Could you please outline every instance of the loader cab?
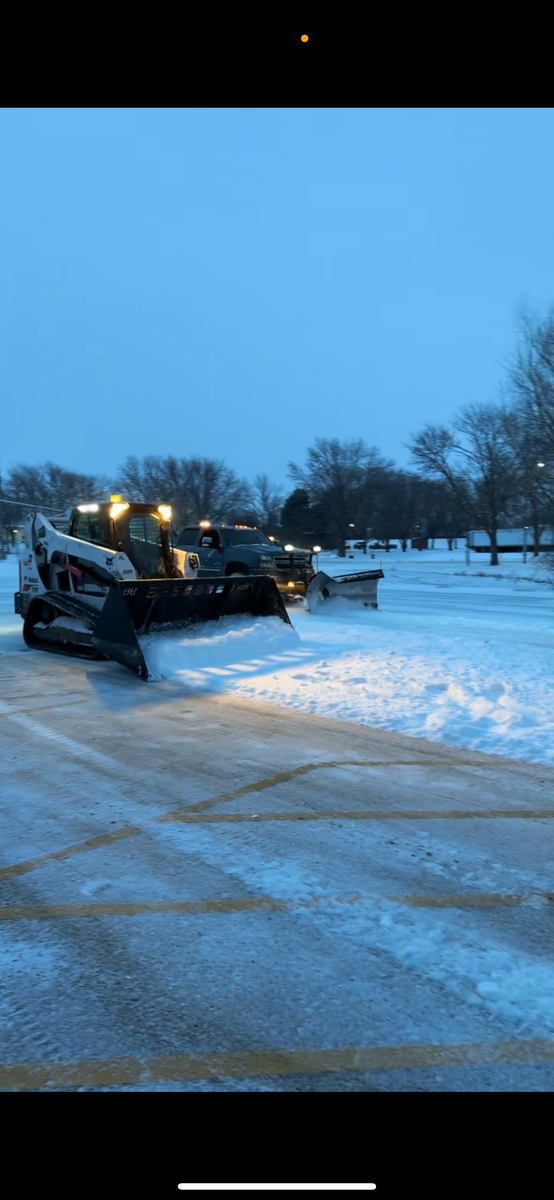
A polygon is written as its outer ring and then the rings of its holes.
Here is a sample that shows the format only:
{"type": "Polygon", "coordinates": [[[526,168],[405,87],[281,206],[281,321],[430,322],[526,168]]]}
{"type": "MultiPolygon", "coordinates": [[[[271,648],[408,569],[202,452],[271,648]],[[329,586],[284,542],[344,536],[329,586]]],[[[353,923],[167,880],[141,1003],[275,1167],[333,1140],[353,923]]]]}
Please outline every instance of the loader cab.
{"type": "Polygon", "coordinates": [[[109,503],[79,505],[73,510],[68,531],[69,535],[116,552],[125,553],[141,578],[159,578],[172,577],[174,572],[170,532],[171,511],[167,506],[125,502],[119,497],[113,497],[109,503]]]}

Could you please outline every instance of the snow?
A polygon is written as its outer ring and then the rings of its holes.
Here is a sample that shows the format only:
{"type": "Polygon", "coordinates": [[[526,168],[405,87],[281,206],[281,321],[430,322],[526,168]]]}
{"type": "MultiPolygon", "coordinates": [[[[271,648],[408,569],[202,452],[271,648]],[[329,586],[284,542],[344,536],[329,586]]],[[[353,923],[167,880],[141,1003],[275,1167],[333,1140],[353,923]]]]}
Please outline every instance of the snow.
{"type": "MultiPolygon", "coordinates": [[[[67,616],[62,616],[54,619],[51,623],[52,627],[60,627],[64,629],[71,629],[77,632],[86,632],[90,633],[90,628],[84,620],[75,617],[67,616]]],[[[37,628],[46,628],[44,622],[37,622],[37,628]]]]}
{"type": "Polygon", "coordinates": [[[375,553],[375,558],[357,551],[343,559],[320,553],[319,568],[332,575],[382,566],[386,577],[378,583],[379,611],[354,609],[351,601],[337,600],[316,614],[308,614],[299,603],[288,607],[299,641],[294,645],[287,627],[275,619],[262,622],[245,618],[228,622],[222,635],[182,637],[176,645],[167,638],[147,661],[191,690],[221,687],[245,697],[490,753],[545,763],[554,763],[554,590],[546,559],[522,561],[522,555],[502,555],[499,568],[489,568],[487,556],[475,552],[467,565],[464,549],[450,552],[439,544],[435,551],[375,553]]]}
{"type": "MultiPolygon", "coordinates": [[[[326,760],[351,760],[348,721],[547,764],[554,760],[554,595],[546,562],[503,556],[499,568],[488,568],[486,556],[439,548],[435,551],[383,554],[378,609],[310,616],[298,603],[288,607],[294,629],[277,619],[233,618],[173,637],[156,635],[141,641],[149,665],[165,682],[143,685],[117,664],[86,664],[25,650],[12,602],[18,574],[15,555],[0,564],[0,654],[5,653],[0,711],[3,741],[3,862],[23,861],[23,875],[4,879],[4,903],[53,903],[272,898],[281,908],[228,914],[112,916],[79,934],[78,921],[3,923],[0,932],[0,965],[7,983],[3,1022],[7,1059],[102,1057],[173,1050],[172,1027],[180,1050],[206,1052],[213,1044],[300,1047],[473,1042],[531,1036],[554,1038],[554,969],[549,952],[552,820],[446,819],[454,809],[545,809],[550,799],[520,768],[361,764],[330,767],[326,760]],[[181,696],[223,692],[340,718],[346,726],[295,732],[293,721],[255,724],[251,708],[181,703],[181,696]],[[290,762],[314,765],[313,773],[277,780],[290,762]],[[230,822],[195,823],[207,803],[230,822]],[[166,818],[185,804],[197,807],[190,824],[166,818]],[[394,818],[348,819],[373,807],[394,818]],[[415,821],[400,815],[415,805],[424,810],[415,821]],[[288,816],[290,820],[255,821],[255,814],[288,816]],[[37,859],[29,885],[25,863],[37,859]],[[116,994],[126,993],[130,1018],[116,994]],[[437,908],[410,903],[422,896],[437,908]],[[186,1004],[186,1028],[176,999],[186,1004]]],[[[319,567],[333,574],[380,564],[360,553],[346,560],[320,554],[319,567]]],[[[490,1075],[483,1088],[533,1078],[524,1068],[490,1075]]]]}
{"type": "MultiPolygon", "coordinates": [[[[210,628],[201,625],[176,638],[161,634],[143,640],[143,651],[154,677],[169,679],[186,693],[221,690],[303,711],[492,753],[547,764],[554,763],[554,589],[547,559],[522,561],[522,555],[501,555],[500,567],[489,568],[487,555],[472,553],[467,564],[465,549],[450,552],[439,542],[435,550],[367,554],[352,552],[344,559],[320,553],[318,567],[332,575],[382,566],[386,577],[378,583],[379,610],[355,609],[349,601],[309,615],[299,602],[288,606],[294,629],[275,618],[229,618],[210,628]]],[[[17,565],[14,556],[0,564],[0,628],[6,637],[21,627],[11,612],[17,565]]]]}
{"type": "Polygon", "coordinates": [[[141,647],[150,671],[154,674],[179,680],[192,690],[199,688],[204,690],[206,675],[224,679],[232,679],[241,671],[272,669],[276,661],[296,661],[295,656],[300,640],[294,629],[275,616],[259,620],[247,616],[222,619],[209,625],[200,625],[192,628],[181,636],[169,637],[162,633],[140,638],[141,647]]]}
{"type": "MultiPolygon", "coordinates": [[[[478,917],[469,918],[467,910],[442,910],[438,919],[435,910],[412,909],[393,902],[382,893],[391,889],[391,863],[389,831],[372,828],[369,856],[360,855],[360,831],[352,831],[350,848],[341,837],[334,833],[332,877],[329,873],[329,858],[318,845],[288,843],[287,853],[276,860],[273,833],[241,831],[240,841],[232,842],[227,831],[197,827],[187,829],[187,851],[229,876],[293,906],[314,928],[314,937],[323,920],[330,927],[340,922],[341,939],[357,954],[379,953],[392,956],[397,962],[452,990],[464,1004],[486,1009],[492,1016],[511,1022],[517,1035],[554,1035],[554,967],[548,958],[542,960],[531,952],[499,942],[498,931],[489,935],[478,917]],[[368,857],[371,861],[370,881],[366,879],[368,857]],[[365,883],[358,867],[365,861],[365,883]]],[[[407,890],[410,864],[416,842],[426,842],[419,865],[428,876],[427,891],[432,891],[434,874],[452,889],[452,874],[458,874],[459,890],[515,893],[530,889],[528,904],[532,910],[545,905],[538,891],[547,881],[548,872],[528,871],[495,862],[473,846],[467,851],[436,836],[409,832],[395,843],[394,868],[399,877],[398,889],[407,890]]],[[[170,827],[163,831],[168,844],[180,835],[170,827]]]]}

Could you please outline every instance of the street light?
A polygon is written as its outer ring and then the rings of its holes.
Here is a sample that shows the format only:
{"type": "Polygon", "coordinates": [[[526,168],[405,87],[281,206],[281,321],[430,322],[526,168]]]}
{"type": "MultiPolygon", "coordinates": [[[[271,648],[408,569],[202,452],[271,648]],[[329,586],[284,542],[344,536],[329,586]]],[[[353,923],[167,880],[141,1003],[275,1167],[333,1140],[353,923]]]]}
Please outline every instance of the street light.
{"type": "Polygon", "coordinates": [[[523,563],[527,563],[527,532],[530,527],[525,525],[523,528],[523,563]]]}
{"type": "Polygon", "coordinates": [[[316,558],[316,570],[319,571],[319,562],[318,557],[320,550],[321,552],[321,546],[317,545],[313,547],[313,553],[315,554],[316,558]]]}
{"type": "Polygon", "coordinates": [[[538,461],[536,465],[537,465],[538,468],[543,468],[545,467],[545,463],[541,461],[538,461]]]}

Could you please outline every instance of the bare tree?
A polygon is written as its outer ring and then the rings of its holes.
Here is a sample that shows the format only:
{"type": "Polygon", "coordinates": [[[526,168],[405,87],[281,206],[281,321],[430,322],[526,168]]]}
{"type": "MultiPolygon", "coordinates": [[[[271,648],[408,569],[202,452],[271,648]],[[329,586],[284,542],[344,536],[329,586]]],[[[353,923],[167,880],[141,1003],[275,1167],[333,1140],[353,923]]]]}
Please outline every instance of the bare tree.
{"type": "Polygon", "coordinates": [[[374,526],[374,530],[378,538],[384,541],[387,547],[392,537],[399,538],[402,550],[406,552],[408,541],[413,535],[418,523],[422,520],[424,483],[420,476],[407,471],[397,470],[386,473],[379,488],[374,526]]]}
{"type": "Polygon", "coordinates": [[[466,524],[463,510],[457,498],[443,479],[433,479],[421,478],[420,518],[421,532],[431,539],[432,546],[436,537],[447,537],[449,550],[451,551],[458,537],[462,537],[466,524]]]}
{"type": "Polygon", "coordinates": [[[412,438],[409,447],[417,464],[434,477],[444,479],[466,515],[469,522],[485,529],[489,537],[491,549],[490,565],[498,565],[497,533],[500,519],[513,498],[516,490],[514,477],[515,463],[513,451],[506,436],[506,411],[502,406],[490,403],[467,405],[450,427],[428,424],[412,438]]]}
{"type": "Polygon", "coordinates": [[[80,501],[96,500],[101,498],[106,488],[106,482],[102,478],[67,470],[51,462],[40,465],[20,464],[10,469],[5,482],[5,496],[10,502],[10,519],[17,523],[22,522],[32,507],[41,507],[50,512],[61,512],[80,501]]]}
{"type": "Polygon", "coordinates": [[[531,433],[542,458],[554,459],[554,307],[543,319],[530,312],[523,312],[520,322],[520,340],[517,354],[509,369],[508,376],[512,393],[525,415],[531,433]]]}
{"type": "Polygon", "coordinates": [[[157,503],[170,501],[174,504],[181,503],[186,504],[188,491],[188,473],[187,460],[178,459],[174,456],[159,456],[149,455],[140,459],[135,456],[128,456],[118,474],[120,485],[126,492],[131,500],[157,503]]]}
{"type": "Polygon", "coordinates": [[[514,519],[532,527],[533,535],[533,553],[535,557],[539,554],[541,536],[544,529],[551,525],[554,518],[554,463],[543,454],[544,439],[538,435],[535,424],[529,421],[526,406],[519,404],[516,408],[506,414],[506,435],[514,455],[514,478],[517,489],[517,499],[514,509],[514,519]]]}
{"type": "Polygon", "coordinates": [[[328,539],[328,519],[317,504],[311,505],[308,491],[303,488],[296,488],[287,496],[281,510],[280,519],[281,532],[284,543],[290,541],[301,548],[307,549],[316,544],[325,544],[328,539]]]}
{"type": "Polygon", "coordinates": [[[355,529],[365,523],[371,506],[372,490],[376,481],[392,464],[385,460],[375,447],[368,447],[362,439],[347,441],[320,438],[316,440],[313,446],[307,450],[305,467],[289,463],[289,476],[308,492],[311,503],[319,506],[326,515],[333,534],[337,542],[339,556],[344,557],[346,540],[351,526],[355,529]]]}
{"type": "Polygon", "coordinates": [[[270,481],[266,473],[260,473],[255,476],[253,483],[253,510],[255,514],[256,524],[275,532],[279,527],[280,513],[283,502],[283,492],[281,488],[270,481]]]}
{"type": "Polygon", "coordinates": [[[120,480],[132,499],[172,503],[176,523],[195,522],[202,519],[217,520],[238,520],[252,508],[252,494],[250,486],[220,460],[197,457],[186,458],[147,456],[141,460],[131,455],[125,462],[119,473],[120,480]]]}

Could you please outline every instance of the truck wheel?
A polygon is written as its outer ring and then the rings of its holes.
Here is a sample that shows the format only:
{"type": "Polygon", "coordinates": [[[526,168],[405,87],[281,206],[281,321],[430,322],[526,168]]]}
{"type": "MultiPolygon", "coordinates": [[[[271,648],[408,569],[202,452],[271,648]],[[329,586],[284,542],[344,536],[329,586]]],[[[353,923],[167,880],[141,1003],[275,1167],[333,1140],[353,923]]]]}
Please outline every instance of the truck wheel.
{"type": "Polygon", "coordinates": [[[230,578],[241,577],[245,577],[247,576],[247,572],[231,572],[229,576],[230,578]]]}

